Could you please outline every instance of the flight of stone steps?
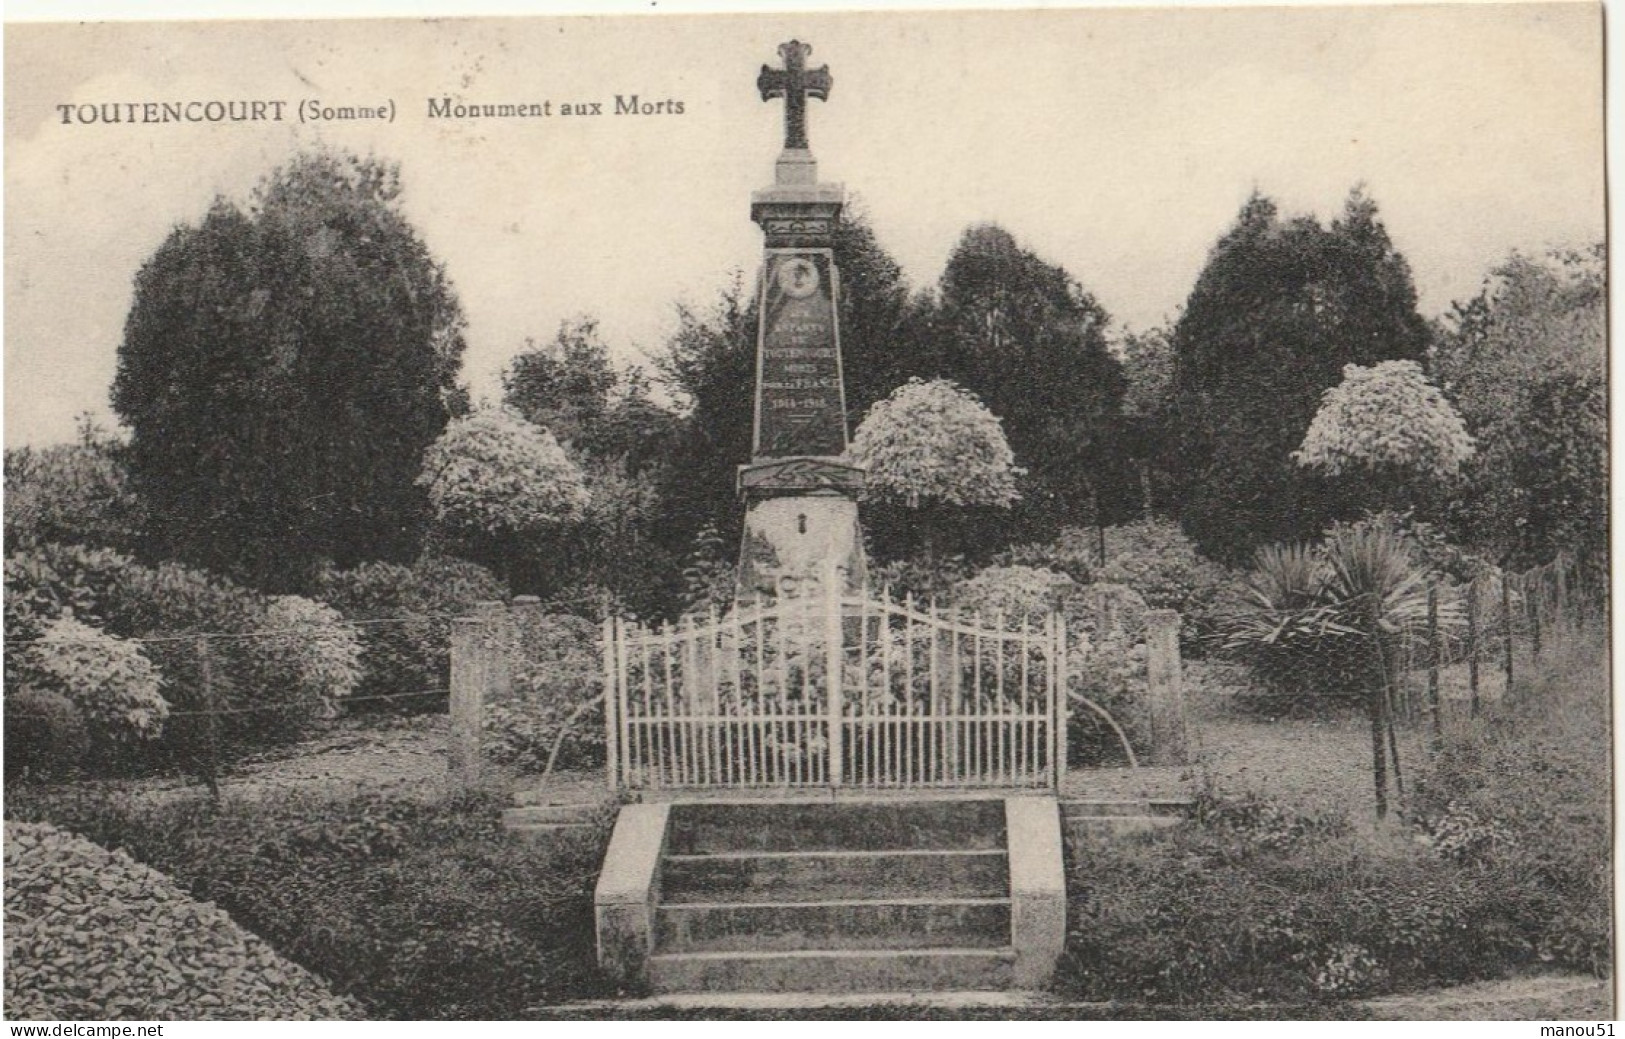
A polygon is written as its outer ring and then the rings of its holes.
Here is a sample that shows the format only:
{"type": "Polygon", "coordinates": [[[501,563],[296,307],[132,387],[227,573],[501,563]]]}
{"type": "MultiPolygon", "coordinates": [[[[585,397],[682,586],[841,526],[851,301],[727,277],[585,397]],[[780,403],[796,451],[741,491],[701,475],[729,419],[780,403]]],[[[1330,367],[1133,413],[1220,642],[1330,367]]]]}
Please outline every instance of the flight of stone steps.
{"type": "Polygon", "coordinates": [[[665,854],[661,861],[648,982],[655,992],[988,990],[1010,987],[1013,977],[1010,871],[1002,800],[904,803],[691,803],[672,806],[665,854]]]}

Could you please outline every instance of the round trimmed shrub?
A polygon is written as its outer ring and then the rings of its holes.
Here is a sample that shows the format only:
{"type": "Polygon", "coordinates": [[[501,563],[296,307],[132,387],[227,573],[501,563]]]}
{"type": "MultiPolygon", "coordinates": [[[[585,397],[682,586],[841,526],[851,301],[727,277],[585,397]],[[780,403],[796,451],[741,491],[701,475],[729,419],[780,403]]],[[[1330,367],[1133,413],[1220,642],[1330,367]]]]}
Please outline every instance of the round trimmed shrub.
{"type": "Polygon", "coordinates": [[[25,652],[24,668],[37,687],[64,696],[80,712],[96,742],[119,743],[154,739],[161,735],[170,703],[161,695],[158,673],[136,645],[105,633],[67,616],[48,622],[39,640],[31,644],[25,652]]]}

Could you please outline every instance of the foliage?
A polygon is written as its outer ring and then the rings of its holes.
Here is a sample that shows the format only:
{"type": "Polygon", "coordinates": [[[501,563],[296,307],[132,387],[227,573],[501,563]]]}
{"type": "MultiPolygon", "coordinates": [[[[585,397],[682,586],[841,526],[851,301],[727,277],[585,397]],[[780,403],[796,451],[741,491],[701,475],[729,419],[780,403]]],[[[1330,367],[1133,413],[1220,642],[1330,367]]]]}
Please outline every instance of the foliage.
{"type": "MultiPolygon", "coordinates": [[[[1092,841],[1073,858],[1069,875],[1070,931],[1057,985],[1068,996],[1085,1000],[1251,1005],[1263,1002],[1303,1003],[1383,994],[1495,978],[1536,964],[1606,973],[1607,908],[1525,882],[1513,869],[1442,860],[1431,849],[1410,841],[1378,842],[1356,835],[1341,817],[1305,816],[1265,800],[1228,801],[1200,798],[1193,823],[1139,838],[1092,841]]],[[[1531,834],[1525,847],[1552,848],[1551,858],[1564,853],[1545,834],[1531,834]]],[[[1605,871],[1606,855],[1586,862],[1605,871]]]]}
{"type": "Polygon", "coordinates": [[[356,628],[362,649],[363,678],[355,693],[368,699],[367,710],[390,709],[417,712],[441,709],[449,681],[450,632],[454,617],[472,615],[477,603],[507,600],[508,588],[489,571],[465,560],[426,555],[410,567],[374,562],[348,570],[324,569],[315,576],[316,599],[336,609],[347,622],[363,622],[356,628]]]}
{"type": "Polygon", "coordinates": [[[8,644],[38,638],[46,621],[70,614],[93,625],[101,621],[104,606],[132,567],[137,566],[132,559],[109,549],[48,543],[8,550],[4,563],[4,632],[8,644]]]}
{"type": "Polygon", "coordinates": [[[424,454],[424,469],[417,482],[427,489],[438,523],[456,535],[527,535],[580,518],[589,501],[580,471],[567,457],[552,434],[509,412],[487,409],[453,421],[424,454]]]}
{"type": "Polygon", "coordinates": [[[971,576],[970,564],[963,556],[953,555],[928,559],[898,559],[879,565],[871,565],[869,571],[869,584],[900,601],[911,595],[916,602],[924,604],[939,603],[945,605],[952,600],[956,588],[971,576]]]}
{"type": "Polygon", "coordinates": [[[1013,623],[1026,616],[1038,624],[1046,615],[1062,606],[1066,599],[1077,591],[1077,586],[1067,575],[1051,570],[1022,566],[994,566],[985,568],[956,587],[953,598],[959,608],[979,616],[991,624],[997,617],[1013,623]]]}
{"type": "Polygon", "coordinates": [[[1369,367],[1345,365],[1342,382],[1323,394],[1321,406],[1293,457],[1301,467],[1319,467],[1331,475],[1361,473],[1367,477],[1387,471],[1439,482],[1453,480],[1474,449],[1461,418],[1413,360],[1392,360],[1369,367]]]}
{"type": "Polygon", "coordinates": [[[1145,519],[1109,527],[1105,530],[1106,563],[1096,569],[1094,580],[1130,587],[1142,597],[1150,609],[1175,609],[1182,617],[1182,645],[1193,649],[1216,629],[1219,604],[1232,580],[1228,569],[1204,557],[1176,523],[1158,519],[1145,519]]]}
{"type": "Polygon", "coordinates": [[[1457,306],[1438,326],[1431,362],[1444,390],[1456,403],[1481,449],[1467,473],[1467,486],[1448,518],[1455,534],[1481,552],[1516,567],[1540,564],[1564,552],[1605,570],[1607,557],[1606,248],[1601,243],[1584,250],[1561,250],[1536,258],[1515,252],[1489,275],[1479,295],[1457,306]]]}
{"type": "Polygon", "coordinates": [[[512,1020],[537,1005],[612,994],[594,968],[592,891],[607,839],[607,825],[531,847],[501,827],[499,797],[469,794],[427,802],[367,797],[335,802],[297,796],[223,804],[67,801],[20,807],[8,801],[12,814],[42,815],[167,873],[195,898],[212,901],[286,957],[325,979],[335,991],[360,1001],[370,1018],[512,1020]]]}
{"type": "Polygon", "coordinates": [[[149,528],[152,553],[215,570],[271,590],[298,590],[322,558],[347,567],[369,559],[411,560],[420,549],[429,506],[414,482],[424,450],[467,403],[455,380],[464,346],[462,313],[445,274],[403,216],[398,170],[391,164],[322,151],[303,154],[262,181],[245,207],[219,198],[198,225],[177,227],[138,273],[112,392],[113,408],[130,429],[129,466],[135,488],[153,508],[149,528]]]}
{"type": "Polygon", "coordinates": [[[952,506],[980,505],[1009,506],[1019,497],[1014,479],[1021,474],[997,418],[964,389],[944,380],[924,382],[914,378],[873,407],[858,428],[851,447],[852,460],[869,470],[865,496],[899,501],[912,510],[933,504],[952,506]]]}
{"type": "Polygon", "coordinates": [[[1428,337],[1406,262],[1393,247],[1372,203],[1358,188],[1349,196],[1343,215],[1328,228],[1310,217],[1282,220],[1273,201],[1257,194],[1245,204],[1234,226],[1217,242],[1174,329],[1174,408],[1169,417],[1179,431],[1171,456],[1176,463],[1182,525],[1205,555],[1229,563],[1241,562],[1260,544],[1298,539],[1316,533],[1350,503],[1326,498],[1292,463],[1290,453],[1301,444],[1324,392],[1338,383],[1344,365],[1421,358],[1428,337]]]}
{"type": "Polygon", "coordinates": [[[28,646],[23,655],[22,672],[29,687],[65,696],[80,713],[93,740],[102,745],[155,739],[161,735],[171,704],[161,694],[158,674],[137,644],[104,633],[67,615],[47,622],[39,639],[28,646]]]}
{"type": "Polygon", "coordinates": [[[561,323],[554,340],[542,346],[527,338],[526,349],[514,357],[502,374],[504,405],[529,423],[549,431],[563,443],[585,448],[609,409],[610,395],[618,380],[609,358],[608,348],[599,337],[596,319],[585,316],[561,323]]]}
{"type": "Polygon", "coordinates": [[[948,374],[1000,415],[1011,447],[1031,470],[1022,485],[1024,504],[1010,517],[1024,535],[1049,534],[1065,523],[1079,523],[1132,497],[1125,492],[1127,471],[1116,449],[1125,384],[1123,367],[1107,346],[1108,314],[1069,272],[1022,247],[1009,232],[995,225],[983,224],[966,228],[948,259],[940,283],[937,323],[952,352],[948,374]]]}
{"type": "Polygon", "coordinates": [[[1516,911],[1498,941],[1520,959],[1607,974],[1610,961],[1611,875],[1613,810],[1610,798],[1611,701],[1606,644],[1596,641],[1575,643],[1518,678],[1505,701],[1493,705],[1465,739],[1452,739],[1413,783],[1406,814],[1419,827],[1437,856],[1493,880],[1516,911]]]}
{"type": "Polygon", "coordinates": [[[241,928],[219,907],[195,902],[159,872],[46,824],[8,822],[5,828],[6,1016],[13,1019],[126,1017],[140,1019],[356,1019],[360,1009],[350,1000],[335,998],[318,979],[277,955],[268,943],[241,928]]]}
{"type": "Polygon", "coordinates": [[[144,504],[133,490],[125,461],[126,443],[85,417],[81,420],[78,443],[39,448],[21,447],[5,451],[4,528],[8,550],[51,543],[103,546],[129,551],[137,546],[145,523],[144,504]]]}
{"type": "Polygon", "coordinates": [[[603,709],[590,707],[604,692],[598,626],[582,617],[565,614],[535,614],[516,612],[512,700],[488,704],[483,721],[488,756],[499,763],[517,765],[522,771],[540,772],[547,766],[556,740],[561,748],[557,765],[565,768],[602,765],[604,752],[603,709]]]}
{"type": "Polygon", "coordinates": [[[265,619],[268,631],[276,633],[264,639],[259,648],[279,659],[288,672],[288,679],[299,692],[299,700],[320,704],[320,716],[331,719],[340,713],[343,703],[360,686],[362,646],[355,628],[346,625],[338,611],[327,605],[297,596],[280,596],[270,600],[265,619]]]}
{"type": "Polygon", "coordinates": [[[18,680],[9,680],[4,695],[5,776],[10,781],[26,777],[70,774],[82,766],[89,751],[89,740],[82,714],[68,697],[59,692],[23,687],[18,680]]]}

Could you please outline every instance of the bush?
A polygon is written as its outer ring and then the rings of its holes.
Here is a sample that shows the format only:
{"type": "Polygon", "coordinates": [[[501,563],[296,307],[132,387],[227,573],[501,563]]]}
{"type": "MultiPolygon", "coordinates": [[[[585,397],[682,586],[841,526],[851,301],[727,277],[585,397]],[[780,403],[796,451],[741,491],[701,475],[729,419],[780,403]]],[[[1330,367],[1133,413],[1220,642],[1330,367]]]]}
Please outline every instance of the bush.
{"type": "Polygon", "coordinates": [[[1610,964],[1612,809],[1610,797],[1610,700],[1607,651],[1603,645],[1581,645],[1543,663],[1540,670],[1515,682],[1510,698],[1492,706],[1466,739],[1452,740],[1415,781],[1406,810],[1438,855],[1480,875],[1504,891],[1510,916],[1502,938],[1509,954],[1533,963],[1552,963],[1603,974],[1610,964]]]}
{"type": "Polygon", "coordinates": [[[341,615],[331,607],[297,596],[281,596],[271,599],[266,618],[267,629],[277,633],[257,642],[255,650],[283,669],[291,686],[297,689],[299,701],[319,705],[319,715],[324,718],[337,718],[345,699],[354,692],[361,680],[361,644],[354,628],[346,626],[341,615]]]}
{"type": "Polygon", "coordinates": [[[335,991],[361,1001],[370,1017],[394,1019],[515,1019],[538,1004],[612,994],[595,967],[592,892],[608,836],[608,823],[537,846],[518,841],[500,825],[501,797],[469,794],[428,803],[372,796],[337,802],[302,797],[224,804],[66,801],[7,806],[15,812],[48,816],[108,847],[118,847],[171,876],[195,898],[212,901],[286,957],[326,979],[335,991]]]}
{"type": "Polygon", "coordinates": [[[1106,535],[1106,563],[1096,570],[1095,581],[1125,585],[1141,595],[1149,608],[1174,609],[1182,618],[1181,644],[1189,651],[1196,651],[1217,628],[1217,616],[1223,594],[1232,581],[1229,569],[1204,557],[1176,523],[1165,520],[1143,520],[1107,528],[1106,535]]]}
{"type": "Polygon", "coordinates": [[[1008,565],[1041,568],[1062,572],[1079,584],[1103,583],[1128,586],[1141,596],[1149,608],[1175,609],[1182,617],[1181,645],[1187,654],[1200,654],[1206,641],[1217,629],[1223,598],[1233,582],[1229,569],[1202,556],[1176,523],[1160,519],[1148,519],[1108,527],[1105,531],[1105,564],[1100,563],[1096,529],[1077,527],[1064,528],[1053,542],[1015,546],[999,556],[1008,565]]]}
{"type": "MultiPolygon", "coordinates": [[[[162,697],[185,715],[137,752],[128,747],[119,757],[120,768],[171,764],[198,767],[206,753],[228,753],[299,735],[316,715],[321,693],[339,674],[310,671],[312,647],[295,638],[277,638],[262,634],[276,628],[269,599],[217,575],[171,562],[148,568],[110,550],[43,544],[6,560],[6,653],[8,681],[27,682],[17,647],[39,637],[53,619],[70,616],[120,639],[141,641],[142,653],[156,670],[162,697]],[[207,635],[210,673],[205,683],[200,640],[180,636],[207,635]],[[195,712],[220,711],[210,720],[195,712]]],[[[293,623],[284,606],[280,619],[293,623]]]]}
{"type": "Polygon", "coordinates": [[[483,721],[488,756],[500,763],[516,765],[523,771],[540,772],[545,768],[556,740],[563,733],[558,763],[564,767],[600,766],[605,758],[605,739],[602,706],[591,706],[603,693],[599,626],[583,618],[565,614],[516,614],[512,700],[488,704],[483,721]]]}
{"type": "Polygon", "coordinates": [[[45,824],[8,823],[5,828],[6,928],[5,1013],[11,1019],[91,1018],[162,1019],[328,1019],[357,1017],[359,1009],[352,1001],[335,998],[318,979],[278,956],[267,943],[238,927],[220,908],[191,900],[161,873],[45,824]]]}
{"type": "MultiPolygon", "coordinates": [[[[1550,889],[1516,883],[1513,875],[1450,862],[1413,841],[1377,843],[1354,835],[1341,817],[1306,817],[1261,800],[1226,802],[1204,797],[1192,824],[1131,839],[1092,841],[1070,866],[1071,931],[1057,986],[1073,998],[1183,1003],[1303,1002],[1363,996],[1498,977],[1539,960],[1525,945],[1537,930],[1573,934],[1573,906],[1553,897],[1550,889]]],[[[1539,947],[1554,967],[1595,969],[1557,940],[1539,947]]],[[[1607,912],[1590,917],[1590,928],[1607,932],[1607,912]]]]}
{"type": "Polygon", "coordinates": [[[4,693],[5,776],[9,780],[34,775],[58,775],[72,773],[85,763],[89,745],[83,717],[74,703],[61,693],[12,685],[4,693]]]}
{"type": "Polygon", "coordinates": [[[1024,616],[1038,622],[1052,611],[1060,609],[1077,591],[1077,585],[1067,575],[1052,570],[1023,566],[990,566],[954,587],[953,601],[961,610],[980,616],[985,624],[996,625],[1001,618],[1007,623],[1018,623],[1024,616]]]}
{"type": "Polygon", "coordinates": [[[473,614],[477,602],[507,599],[507,589],[490,572],[474,564],[453,558],[426,556],[411,567],[373,562],[343,572],[328,567],[316,576],[315,598],[339,611],[347,621],[358,622],[364,674],[356,692],[358,698],[392,697],[397,699],[365,700],[367,708],[428,712],[443,710],[449,679],[450,630],[454,618],[473,614]]]}
{"type": "Polygon", "coordinates": [[[104,633],[68,616],[49,621],[39,639],[27,647],[21,667],[31,687],[68,698],[84,720],[92,742],[105,747],[133,741],[154,740],[161,734],[170,706],[161,694],[158,674],[137,645],[104,633]]]}

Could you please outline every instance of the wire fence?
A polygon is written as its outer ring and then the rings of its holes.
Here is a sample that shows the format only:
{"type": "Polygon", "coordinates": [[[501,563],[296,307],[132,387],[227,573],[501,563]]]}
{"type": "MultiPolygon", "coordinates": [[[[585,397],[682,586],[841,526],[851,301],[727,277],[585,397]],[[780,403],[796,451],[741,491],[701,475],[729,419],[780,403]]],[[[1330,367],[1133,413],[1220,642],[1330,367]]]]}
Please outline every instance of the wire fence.
{"type": "Polygon", "coordinates": [[[1563,556],[1551,562],[1522,572],[1489,572],[1463,582],[1440,581],[1399,591],[1373,609],[1380,617],[1352,619],[1347,612],[1300,610],[1279,621],[1271,637],[1253,640],[1241,655],[1260,687],[1256,695],[1308,702],[1338,700],[1367,705],[1374,690],[1384,689],[1392,719],[1405,725],[1429,725],[1436,740],[1507,697],[1520,678],[1577,642],[1594,638],[1608,623],[1606,587],[1588,569],[1563,556]]]}
{"type": "Polygon", "coordinates": [[[1487,705],[1503,701],[1517,689],[1518,676],[1530,674],[1546,659],[1566,652],[1574,643],[1595,638],[1608,622],[1606,593],[1585,570],[1566,557],[1522,572],[1485,574],[1459,585],[1430,586],[1426,621],[1395,640],[1391,656],[1393,705],[1397,717],[1409,723],[1427,722],[1439,738],[1451,726],[1479,715],[1487,705]]]}

